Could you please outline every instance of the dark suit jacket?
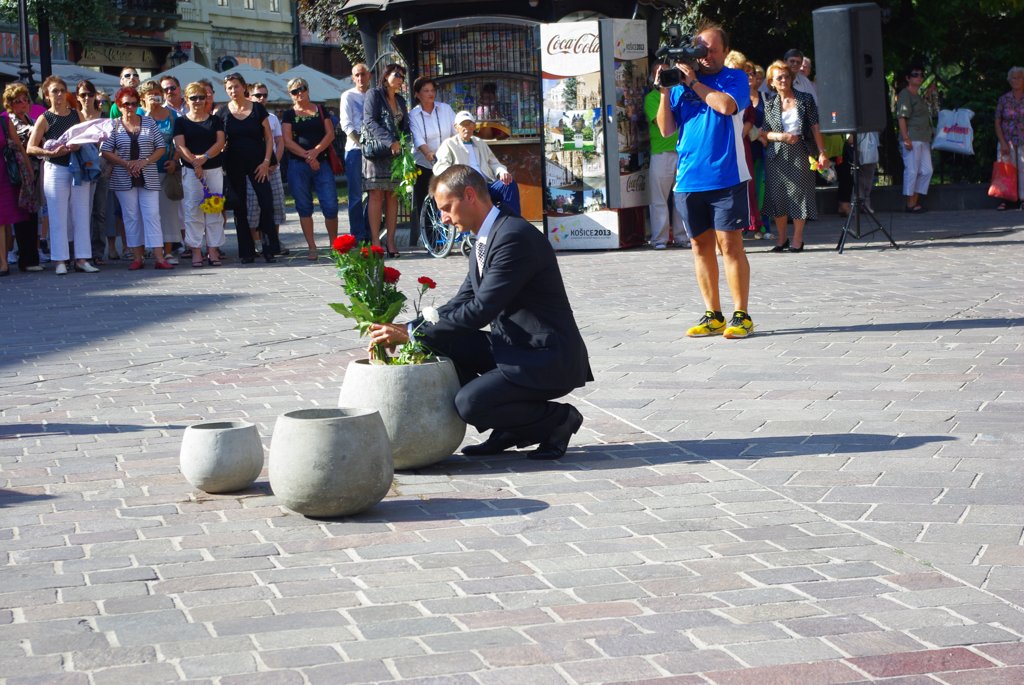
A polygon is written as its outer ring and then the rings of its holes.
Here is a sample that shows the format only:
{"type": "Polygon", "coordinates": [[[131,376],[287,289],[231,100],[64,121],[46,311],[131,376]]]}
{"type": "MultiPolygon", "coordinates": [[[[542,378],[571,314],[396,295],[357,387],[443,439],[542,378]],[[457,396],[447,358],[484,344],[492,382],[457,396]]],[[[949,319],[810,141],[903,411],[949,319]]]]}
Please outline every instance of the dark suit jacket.
{"type": "Polygon", "coordinates": [[[593,380],[586,348],[575,321],[554,252],[544,234],[521,218],[501,212],[489,233],[482,277],[478,275],[475,256],[470,257],[467,277],[455,296],[438,310],[443,324],[474,330],[490,325],[490,339],[494,358],[498,368],[507,380],[521,386],[540,389],[573,389],[593,380]]]}

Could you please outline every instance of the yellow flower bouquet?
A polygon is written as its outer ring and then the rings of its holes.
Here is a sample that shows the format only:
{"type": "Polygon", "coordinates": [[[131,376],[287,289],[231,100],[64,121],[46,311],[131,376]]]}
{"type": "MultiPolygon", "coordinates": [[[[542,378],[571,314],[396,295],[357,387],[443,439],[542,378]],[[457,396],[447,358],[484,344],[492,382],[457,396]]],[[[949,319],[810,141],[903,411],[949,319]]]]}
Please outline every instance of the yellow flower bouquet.
{"type": "Polygon", "coordinates": [[[211,192],[207,184],[205,179],[200,179],[203,188],[204,198],[200,204],[200,208],[204,213],[211,214],[216,214],[224,211],[225,200],[223,194],[215,193],[211,192]]]}

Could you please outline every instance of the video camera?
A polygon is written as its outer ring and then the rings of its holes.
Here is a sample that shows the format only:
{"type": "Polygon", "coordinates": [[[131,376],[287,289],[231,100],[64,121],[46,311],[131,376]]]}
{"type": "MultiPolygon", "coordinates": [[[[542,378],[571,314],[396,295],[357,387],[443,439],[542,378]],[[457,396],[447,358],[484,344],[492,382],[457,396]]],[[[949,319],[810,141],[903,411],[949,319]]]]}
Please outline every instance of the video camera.
{"type": "MultiPolygon", "coordinates": [[[[707,47],[703,45],[694,45],[691,37],[684,38],[679,24],[671,24],[667,27],[668,37],[668,43],[659,47],[654,56],[666,64],[685,62],[693,63],[698,59],[707,56],[707,47]]],[[[680,84],[682,80],[682,72],[678,69],[674,67],[660,71],[658,85],[662,87],[670,87],[680,84]]]]}

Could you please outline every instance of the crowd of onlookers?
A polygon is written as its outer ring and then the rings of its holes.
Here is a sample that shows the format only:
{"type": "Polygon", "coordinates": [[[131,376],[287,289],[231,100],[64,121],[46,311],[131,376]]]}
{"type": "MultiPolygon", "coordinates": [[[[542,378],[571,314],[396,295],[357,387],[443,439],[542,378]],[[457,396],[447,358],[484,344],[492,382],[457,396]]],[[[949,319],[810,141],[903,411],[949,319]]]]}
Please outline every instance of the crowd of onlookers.
{"type": "MultiPolygon", "coordinates": [[[[312,215],[315,191],[331,242],[338,233],[338,200],[334,175],[345,169],[350,230],[358,239],[379,246],[384,233],[389,257],[397,257],[398,180],[392,177],[392,160],[409,145],[419,174],[415,181],[410,242],[418,241],[420,216],[432,176],[455,164],[468,164],[486,176],[494,200],[510,211],[519,212],[519,191],[513,177],[475,133],[476,118],[436,100],[438,83],[430,77],[419,77],[411,88],[416,104],[411,109],[403,96],[406,71],[399,64],[387,64],[376,87],[365,63],[352,69],[354,87],[341,94],[338,115],[310,101],[308,84],[299,77],[287,83],[293,106],[277,116],[266,109],[267,86],[230,73],[222,82],[224,104],[216,105],[217,86],[207,80],[183,85],[172,75],[142,83],[137,68],[122,68],[119,88],[106,110],[105,95],[86,79],[70,87],[59,77],[49,76],[39,89],[45,105],[34,105],[26,85],[15,82],[4,88],[0,135],[5,164],[0,165],[0,277],[10,273],[9,250],[20,271],[37,272],[48,258],[58,275],[74,271],[92,273],[109,261],[128,260],[130,270],[143,269],[149,256],[155,269],[172,269],[186,256],[194,268],[222,265],[226,220],[222,207],[234,211],[238,259],[244,264],[285,254],[277,235],[284,218],[284,179],[292,195],[311,262],[318,258],[312,215]],[[363,157],[376,140],[380,155],[363,157]],[[107,128],[84,125],[107,120],[107,128]]],[[[765,69],[732,50],[725,66],[746,72],[751,103],[742,114],[742,133],[749,174],[747,236],[775,238],[774,252],[801,252],[805,222],[816,217],[816,170],[837,177],[840,215],[849,213],[855,185],[860,202],[869,210],[880,134],[821,135],[811,61],[795,48],[765,69]],[[856,183],[849,162],[859,158],[856,183]]],[[[931,180],[932,105],[921,90],[926,76],[923,67],[906,68],[895,105],[903,164],[903,189],[908,213],[921,213],[931,180]]],[[[676,170],[676,138],[661,136],[655,119],[659,91],[653,88],[645,103],[651,136],[650,205],[651,244],[657,249],[688,242],[678,215],[671,210],[671,189],[676,170]]],[[[998,99],[995,117],[1000,157],[1016,167],[1019,197],[1024,197],[1024,68],[1014,66],[1007,75],[1011,90],[998,99]]],[[[1006,200],[998,209],[1022,206],[1006,200]]]]}

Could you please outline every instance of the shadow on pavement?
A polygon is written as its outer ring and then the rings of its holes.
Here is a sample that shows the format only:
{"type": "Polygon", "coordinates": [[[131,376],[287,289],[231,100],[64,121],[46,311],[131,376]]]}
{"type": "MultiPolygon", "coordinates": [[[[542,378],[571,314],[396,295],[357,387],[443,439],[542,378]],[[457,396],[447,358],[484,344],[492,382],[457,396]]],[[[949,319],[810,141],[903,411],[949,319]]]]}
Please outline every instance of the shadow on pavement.
{"type": "Polygon", "coordinates": [[[148,425],[51,423],[41,424],[20,424],[0,426],[0,439],[13,439],[35,437],[52,437],[70,435],[85,435],[123,433],[162,430],[184,430],[187,425],[148,425]]]}
{"type": "Polygon", "coordinates": [[[42,493],[36,494],[25,493],[11,490],[0,489],[0,508],[18,505],[38,500],[54,499],[56,496],[42,493]]]}
{"type": "Polygon", "coordinates": [[[459,498],[431,497],[417,500],[397,499],[385,499],[370,509],[355,516],[328,519],[311,517],[309,520],[357,522],[400,522],[473,519],[520,515],[544,510],[550,506],[547,502],[519,497],[497,498],[459,498]]]}
{"type": "Polygon", "coordinates": [[[633,468],[664,463],[713,461],[735,459],[749,460],[805,456],[889,452],[911,450],[936,442],[952,441],[957,438],[944,435],[922,436],[904,436],[860,433],[798,436],[753,437],[749,438],[639,442],[644,436],[638,436],[638,443],[572,446],[560,461],[533,461],[527,458],[528,451],[512,451],[502,454],[471,459],[458,455],[416,473],[455,476],[506,473],[522,473],[565,470],[595,470],[633,468]]]}
{"type": "Polygon", "coordinates": [[[862,324],[847,326],[821,326],[801,328],[763,329],[757,329],[756,336],[791,335],[802,335],[810,333],[863,332],[896,332],[912,330],[919,330],[1002,329],[1024,325],[1024,316],[1013,318],[994,318],[960,319],[942,321],[862,324]]]}
{"type": "MultiPolygon", "coordinates": [[[[64,288],[41,288],[26,295],[34,307],[44,311],[46,318],[53,325],[41,326],[30,318],[11,319],[4,331],[4,343],[0,348],[0,367],[18,367],[55,353],[66,353],[84,347],[102,348],[107,341],[115,340],[132,330],[151,325],[168,325],[177,320],[186,320],[197,312],[226,307],[239,297],[224,294],[156,295],[131,294],[132,282],[111,279],[80,286],[72,292],[64,288]]],[[[16,294],[11,301],[18,301],[16,294]]]]}

